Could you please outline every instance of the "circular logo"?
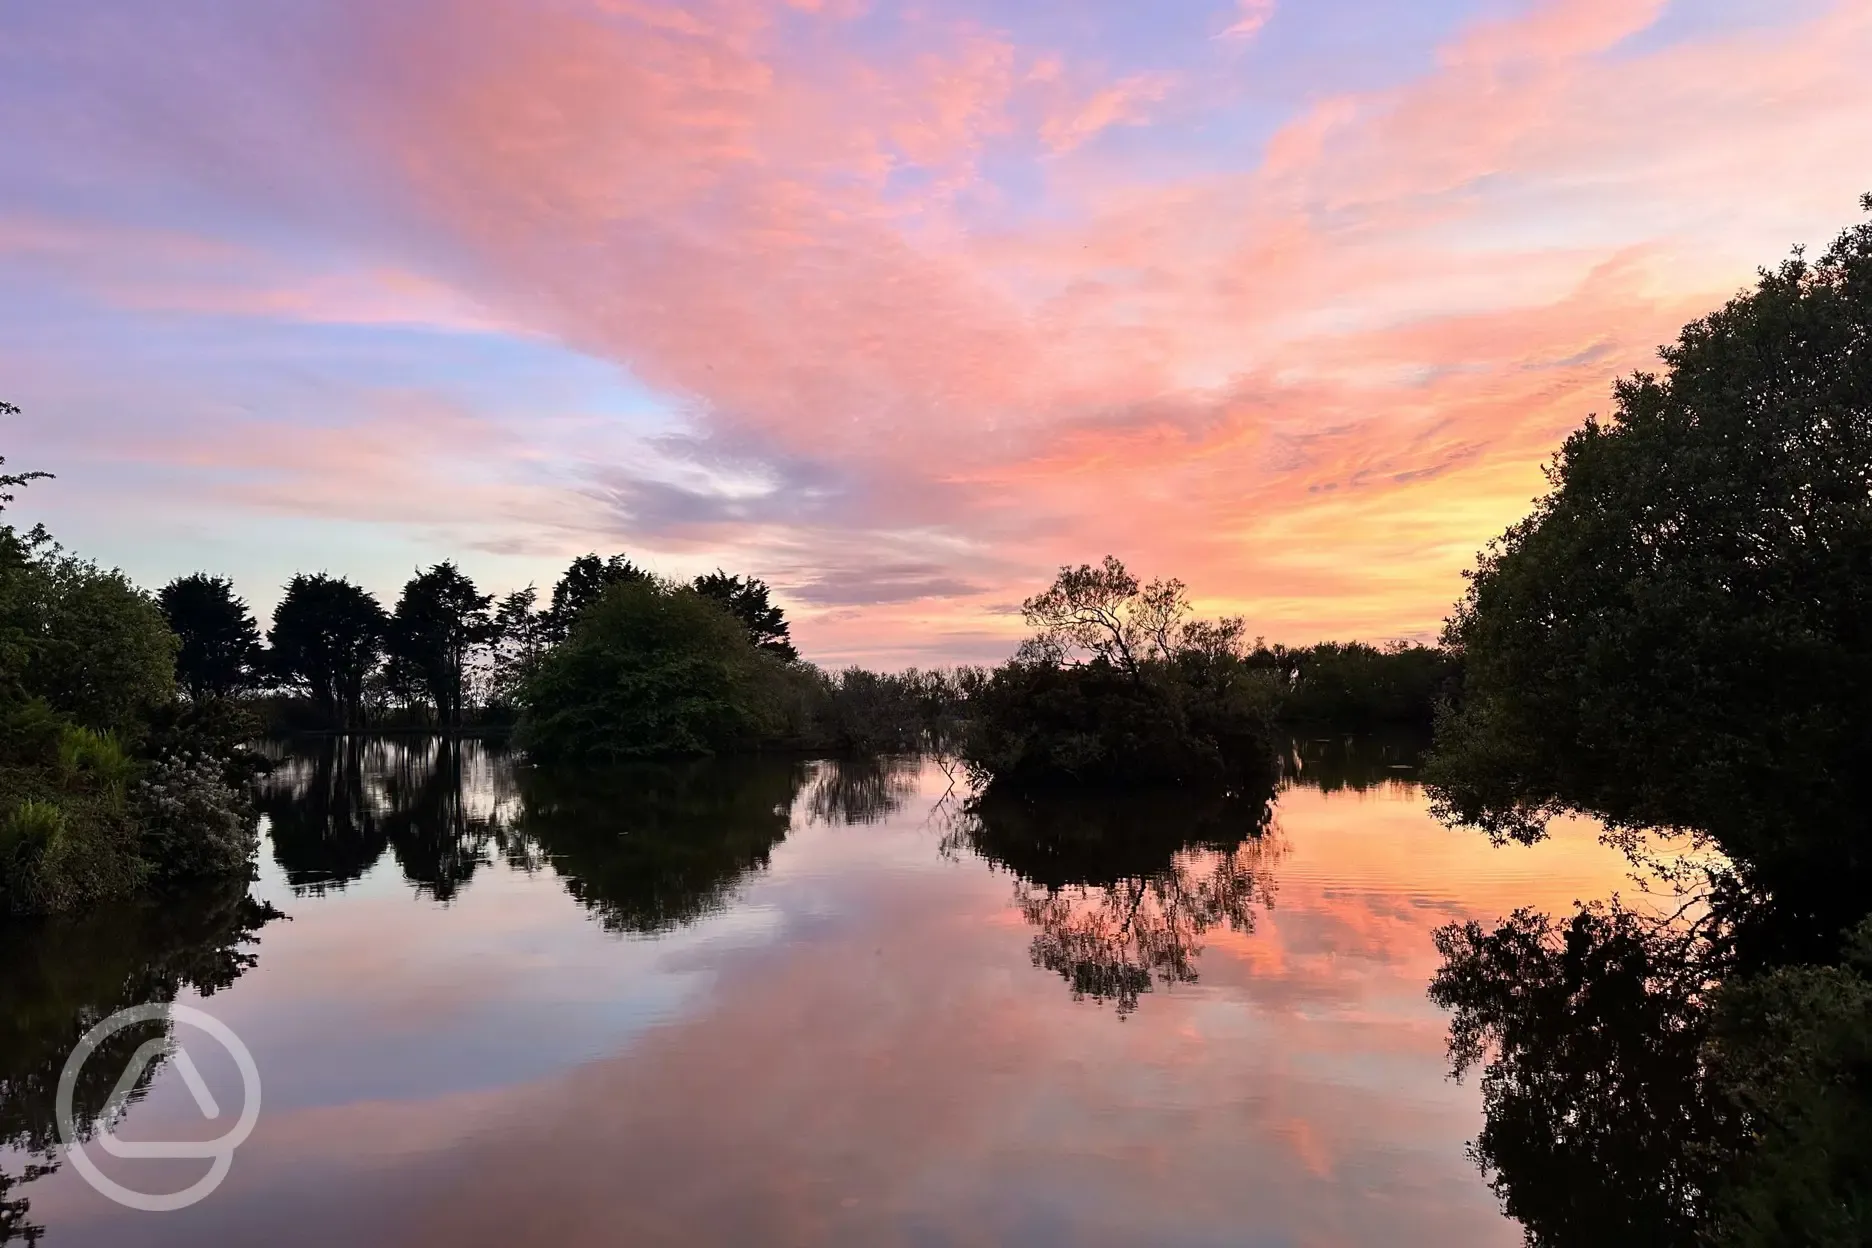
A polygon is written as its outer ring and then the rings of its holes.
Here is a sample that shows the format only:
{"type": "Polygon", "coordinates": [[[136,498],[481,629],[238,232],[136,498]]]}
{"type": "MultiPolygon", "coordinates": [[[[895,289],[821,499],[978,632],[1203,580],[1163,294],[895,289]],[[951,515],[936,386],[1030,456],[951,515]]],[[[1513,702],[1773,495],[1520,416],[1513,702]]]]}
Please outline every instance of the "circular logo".
{"type": "MultiPolygon", "coordinates": [[[[250,1136],[260,1114],[261,1090],[258,1069],[248,1048],[228,1026],[203,1010],[184,1005],[145,1004],[118,1011],[91,1028],[76,1045],[63,1067],[56,1092],[55,1117],[60,1139],[74,1168],[97,1192],[125,1207],[153,1213],[189,1208],[215,1191],[230,1171],[234,1151],[250,1136]],[[242,1078],[243,1105],[234,1126],[219,1139],[204,1141],[148,1142],[119,1140],[114,1133],[115,1122],[148,1067],[170,1053],[167,1037],[151,1039],[137,1049],[106,1102],[97,1133],[88,1141],[82,1140],[73,1115],[73,1100],[78,1073],[100,1044],[127,1027],[166,1020],[193,1027],[214,1039],[233,1058],[242,1078]],[[178,1193],[153,1195],[126,1188],[103,1173],[86,1149],[93,1145],[115,1158],[211,1160],[209,1171],[199,1180],[178,1193]]],[[[178,1039],[172,1055],[174,1067],[206,1119],[216,1122],[223,1114],[191,1057],[178,1039]]]]}

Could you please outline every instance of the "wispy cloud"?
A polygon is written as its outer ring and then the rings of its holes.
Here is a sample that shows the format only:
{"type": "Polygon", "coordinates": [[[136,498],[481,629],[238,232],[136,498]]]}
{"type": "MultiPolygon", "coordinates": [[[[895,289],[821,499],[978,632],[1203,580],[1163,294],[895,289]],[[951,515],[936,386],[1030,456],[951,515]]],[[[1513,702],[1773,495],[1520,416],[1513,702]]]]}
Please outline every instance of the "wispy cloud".
{"type": "MultiPolygon", "coordinates": [[[[0,377],[52,427],[71,409],[139,425],[144,497],[181,515],[211,505],[419,533],[539,556],[542,578],[568,547],[615,542],[673,569],[720,562],[766,575],[790,594],[809,653],[933,655],[964,634],[971,652],[1019,627],[986,605],[1017,600],[1056,564],[1116,552],[1148,571],[1174,572],[1275,637],[1421,634],[1436,628],[1475,549],[1526,508],[1547,450],[1659,344],[1795,241],[1817,242],[1852,213],[1872,139],[1872,4],[1854,0],[1671,33],[1661,0],[1540,0],[1507,17],[1467,0],[1409,14],[1374,0],[1360,9],[1378,35],[1421,44],[1370,81],[1340,79],[1339,28],[1313,28],[1310,72],[1243,94],[1237,61],[1214,49],[1215,9],[1160,24],[1146,47],[1116,5],[1072,6],[1073,23],[982,25],[880,3],[855,23],[848,6],[700,0],[680,6],[576,0],[348,0],[312,17],[218,0],[188,0],[161,23],[38,15],[19,47],[70,72],[29,74],[0,54],[0,126],[22,137],[0,244],[0,377]],[[68,186],[122,184],[105,217],[62,212],[68,186]],[[416,376],[423,332],[474,339],[416,376]]],[[[1273,5],[1238,5],[1231,39],[1259,32],[1273,5]]]]}
{"type": "Polygon", "coordinates": [[[1277,0],[1238,0],[1237,20],[1220,34],[1219,38],[1246,40],[1258,35],[1274,15],[1277,7],[1277,0]]]}

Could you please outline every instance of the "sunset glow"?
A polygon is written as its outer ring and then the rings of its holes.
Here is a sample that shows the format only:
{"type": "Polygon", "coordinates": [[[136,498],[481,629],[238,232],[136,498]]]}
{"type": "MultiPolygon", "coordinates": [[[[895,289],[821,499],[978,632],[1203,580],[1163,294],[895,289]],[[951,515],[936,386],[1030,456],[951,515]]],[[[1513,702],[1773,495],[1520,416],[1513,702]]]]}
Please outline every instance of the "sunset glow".
{"type": "Polygon", "coordinates": [[[1872,186],[1872,0],[967,0],[921,5],[879,0],[179,0],[131,5],[68,0],[10,8],[0,32],[0,395],[25,409],[0,446],[12,467],[54,471],[9,514],[152,586],[198,568],[228,575],[263,615],[296,570],[344,572],[389,597],[416,566],[454,557],[489,591],[551,581],[573,554],[617,551],[672,575],[723,567],[768,578],[808,659],[886,665],[1001,658],[1021,631],[1015,605],[1061,565],[1115,553],[1144,575],[1181,575],[1204,610],[1239,612],[1272,641],[1433,636],[1478,548],[1525,512],[1557,441],[1665,342],[1795,245],[1823,246],[1872,186]]]}

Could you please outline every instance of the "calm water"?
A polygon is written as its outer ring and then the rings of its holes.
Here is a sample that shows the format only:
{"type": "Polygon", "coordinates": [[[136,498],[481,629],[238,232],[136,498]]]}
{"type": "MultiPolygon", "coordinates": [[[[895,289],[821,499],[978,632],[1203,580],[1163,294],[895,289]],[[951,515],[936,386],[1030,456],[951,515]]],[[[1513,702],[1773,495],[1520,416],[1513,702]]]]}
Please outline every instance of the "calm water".
{"type": "MultiPolygon", "coordinates": [[[[357,743],[286,751],[264,802],[271,828],[253,898],[288,916],[271,920],[236,892],[83,923],[6,931],[0,1011],[0,1167],[14,1175],[50,1134],[50,1087],[75,1036],[118,1006],[152,998],[206,1006],[251,1048],[264,1084],[263,1114],[221,1189],[194,1209],[133,1214],[103,1200],[67,1167],[0,1195],[26,1199],[48,1245],[203,1244],[1513,1245],[1520,1241],[1463,1151],[1481,1123],[1479,1091],[1446,1079],[1445,1019],[1423,995],[1437,961],[1429,933],[1446,922],[1606,895],[1623,881],[1624,862],[1580,827],[1530,850],[1437,826],[1394,750],[1316,746],[1260,831],[1253,811],[1175,803],[1022,806],[974,818],[933,763],[724,762],[551,784],[484,747],[357,743]]],[[[119,1129],[125,1139],[215,1138],[173,1064],[157,1067],[119,1129]]],[[[154,1191],[185,1187],[206,1163],[105,1160],[107,1172],[154,1191]]],[[[223,1106],[240,1104],[236,1070],[194,1032],[188,1049],[223,1106]]],[[[95,1107],[125,1064],[123,1056],[77,1099],[95,1107]]]]}

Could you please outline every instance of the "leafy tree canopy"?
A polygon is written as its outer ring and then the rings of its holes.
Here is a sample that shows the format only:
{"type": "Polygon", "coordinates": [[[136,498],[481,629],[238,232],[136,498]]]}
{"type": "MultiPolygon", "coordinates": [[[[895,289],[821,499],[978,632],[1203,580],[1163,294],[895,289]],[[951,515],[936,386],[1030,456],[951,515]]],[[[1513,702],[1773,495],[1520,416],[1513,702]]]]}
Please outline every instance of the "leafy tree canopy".
{"type": "Polygon", "coordinates": [[[459,725],[465,697],[466,672],[473,652],[495,639],[496,629],[488,611],[494,597],[479,593],[474,583],[451,562],[444,562],[414,576],[405,586],[388,626],[389,650],[422,686],[444,725],[459,725]]]}
{"type": "Polygon", "coordinates": [[[636,566],[620,553],[603,560],[595,553],[589,553],[573,560],[554,588],[546,615],[553,640],[562,640],[569,635],[581,613],[600,598],[610,586],[621,583],[642,582],[650,579],[650,574],[636,566]]]}
{"type": "Polygon", "coordinates": [[[154,602],[120,573],[62,553],[46,541],[24,542],[9,529],[0,535],[0,641],[6,686],[16,695],[42,699],[66,718],[91,729],[136,735],[143,713],[173,697],[177,641],[154,602]]]}
{"type": "Polygon", "coordinates": [[[1872,862],[1862,778],[1872,772],[1872,222],[1846,231],[1817,263],[1796,255],[1717,313],[1689,325],[1662,355],[1667,371],[1621,381],[1610,421],[1590,420],[1567,440],[1549,470],[1551,491],[1483,555],[1446,634],[1467,664],[1464,707],[1443,722],[1431,774],[1443,814],[1507,837],[1536,838],[1555,812],[1582,810],[1627,828],[1670,826],[1700,830],[1790,903],[1824,910],[1829,901],[1793,902],[1796,893],[1832,890],[1845,899],[1872,862]]]}
{"type": "Polygon", "coordinates": [[[252,687],[261,652],[257,624],[228,579],[198,573],[175,579],[158,592],[157,603],[180,644],[177,660],[177,679],[195,700],[229,695],[252,687]]]}
{"type": "Polygon", "coordinates": [[[757,650],[739,620],[691,588],[649,579],[629,579],[614,585],[582,612],[568,639],[548,653],[521,686],[522,717],[517,738],[535,758],[600,760],[716,752],[758,738],[768,725],[776,670],[772,658],[757,650]]]}
{"type": "Polygon", "coordinates": [[[389,621],[374,596],[343,578],[300,574],[289,583],[275,614],[268,637],[275,676],[310,693],[332,724],[346,727],[356,722],[364,681],[380,660],[389,621]]]}
{"type": "Polygon", "coordinates": [[[1196,782],[1229,786],[1259,782],[1275,762],[1270,729],[1276,687],[1267,672],[1252,668],[1242,650],[1242,620],[1192,621],[1184,584],[1174,579],[1142,584],[1115,557],[1107,556],[1099,566],[1063,567],[1049,589],[1025,601],[1022,612],[1037,633],[969,696],[969,723],[962,745],[963,758],[977,778],[1001,787],[1169,785],[1196,782]]]}
{"type": "Polygon", "coordinates": [[[730,576],[719,569],[712,573],[695,579],[693,586],[696,592],[721,604],[747,628],[759,648],[789,662],[799,657],[790,640],[790,629],[782,609],[770,603],[770,589],[764,581],[752,577],[730,576]]]}
{"type": "Polygon", "coordinates": [[[1173,578],[1142,585],[1117,558],[1107,555],[1099,566],[1062,567],[1051,587],[1021,604],[1024,620],[1038,631],[1023,648],[1027,657],[1055,663],[1085,659],[1102,660],[1134,676],[1143,660],[1167,655],[1178,649],[1180,620],[1190,611],[1184,583],[1173,578]]]}
{"type": "MultiPolygon", "coordinates": [[[[0,473],[0,511],[4,511],[6,503],[14,501],[15,496],[11,490],[36,480],[52,478],[52,474],[40,470],[22,473],[0,473]]],[[[0,417],[18,416],[21,409],[10,403],[0,400],[0,417]]],[[[4,456],[0,456],[0,468],[4,467],[6,461],[4,456]]]]}

